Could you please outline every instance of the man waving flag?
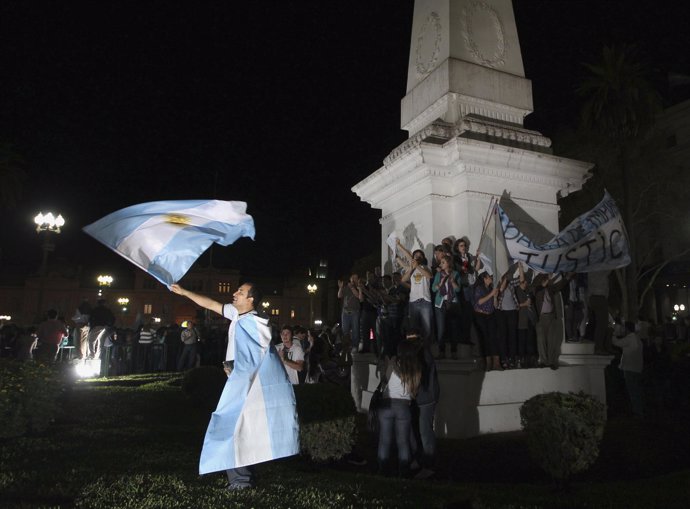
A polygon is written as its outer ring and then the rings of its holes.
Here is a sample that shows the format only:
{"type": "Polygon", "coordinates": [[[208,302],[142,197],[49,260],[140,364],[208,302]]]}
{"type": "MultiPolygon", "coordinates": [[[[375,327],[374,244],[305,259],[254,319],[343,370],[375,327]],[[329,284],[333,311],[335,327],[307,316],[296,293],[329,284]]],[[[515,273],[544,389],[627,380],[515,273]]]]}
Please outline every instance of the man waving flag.
{"type": "Polygon", "coordinates": [[[135,205],[114,212],[83,228],[85,232],[150,274],[167,286],[179,281],[203,252],[214,242],[224,246],[230,245],[241,237],[254,238],[255,232],[253,218],[246,213],[246,203],[237,201],[201,200],[177,200],[152,202],[135,205]]]}

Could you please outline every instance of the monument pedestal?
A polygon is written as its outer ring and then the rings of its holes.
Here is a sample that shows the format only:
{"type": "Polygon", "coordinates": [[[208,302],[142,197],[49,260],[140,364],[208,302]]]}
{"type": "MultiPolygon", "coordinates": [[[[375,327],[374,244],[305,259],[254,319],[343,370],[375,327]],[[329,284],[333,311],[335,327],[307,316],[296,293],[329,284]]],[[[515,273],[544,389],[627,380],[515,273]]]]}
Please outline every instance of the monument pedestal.
{"type": "MultiPolygon", "coordinates": [[[[520,369],[485,372],[474,359],[448,360],[436,360],[441,392],[440,400],[437,406],[435,420],[435,435],[444,438],[467,438],[483,434],[521,430],[519,409],[525,401],[536,395],[549,392],[586,392],[606,404],[604,370],[614,357],[579,353],[566,353],[561,356],[561,364],[558,370],[546,368],[520,369]]],[[[352,375],[352,393],[359,412],[367,412],[372,394],[380,382],[376,372],[376,357],[371,354],[355,354],[353,358],[352,375]]],[[[564,350],[584,350],[590,347],[586,344],[564,344],[564,350]]]]}

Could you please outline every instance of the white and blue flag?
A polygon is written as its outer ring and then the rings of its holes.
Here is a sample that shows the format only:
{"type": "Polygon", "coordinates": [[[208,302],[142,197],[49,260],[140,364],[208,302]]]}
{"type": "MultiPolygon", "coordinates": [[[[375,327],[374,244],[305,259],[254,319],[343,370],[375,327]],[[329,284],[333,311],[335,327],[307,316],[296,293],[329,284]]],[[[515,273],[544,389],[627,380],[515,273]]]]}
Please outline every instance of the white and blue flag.
{"type": "Polygon", "coordinates": [[[512,258],[522,261],[537,272],[555,273],[560,272],[575,272],[582,273],[622,268],[631,262],[628,239],[623,221],[615,202],[607,191],[604,197],[593,209],[576,218],[563,230],[545,244],[537,244],[525,235],[499,205],[498,209],[506,245],[512,258]]]}
{"type": "Polygon", "coordinates": [[[177,200],[152,202],[135,205],[114,212],[83,228],[85,232],[150,274],[167,286],[179,281],[203,252],[214,242],[224,246],[230,245],[241,237],[254,238],[255,232],[253,218],[246,213],[246,203],[237,201],[201,200],[177,200]]]}

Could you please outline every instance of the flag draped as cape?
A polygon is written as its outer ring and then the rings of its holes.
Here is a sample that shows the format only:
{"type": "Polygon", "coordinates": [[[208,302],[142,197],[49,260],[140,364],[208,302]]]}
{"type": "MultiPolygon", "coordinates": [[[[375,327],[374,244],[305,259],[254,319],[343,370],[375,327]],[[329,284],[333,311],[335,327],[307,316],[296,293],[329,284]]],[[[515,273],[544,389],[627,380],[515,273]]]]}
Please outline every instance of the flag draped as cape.
{"type": "Polygon", "coordinates": [[[216,409],[213,413],[205,437],[198,471],[202,474],[250,465],[297,454],[299,450],[299,429],[294,391],[275,348],[271,344],[271,333],[267,320],[250,313],[238,317],[234,329],[234,368],[226,383],[216,409]]]}

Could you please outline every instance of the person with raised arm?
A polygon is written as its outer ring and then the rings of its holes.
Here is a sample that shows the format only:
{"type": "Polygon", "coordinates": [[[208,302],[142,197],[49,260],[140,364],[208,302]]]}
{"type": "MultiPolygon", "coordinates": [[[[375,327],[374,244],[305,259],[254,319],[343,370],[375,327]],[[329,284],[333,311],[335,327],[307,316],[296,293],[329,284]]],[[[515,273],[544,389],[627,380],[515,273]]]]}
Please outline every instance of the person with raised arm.
{"type": "Polygon", "coordinates": [[[198,305],[221,315],[231,320],[228,333],[228,343],[224,365],[228,378],[217,406],[211,417],[202,448],[199,469],[200,474],[225,470],[229,481],[228,490],[239,490],[254,487],[253,465],[299,453],[299,432],[294,391],[282,362],[271,341],[271,331],[267,319],[259,316],[255,310],[255,303],[260,302],[261,295],[254,283],[243,283],[233,295],[233,303],[223,304],[205,296],[189,291],[176,284],[170,286],[171,291],[188,298],[198,305]]]}

